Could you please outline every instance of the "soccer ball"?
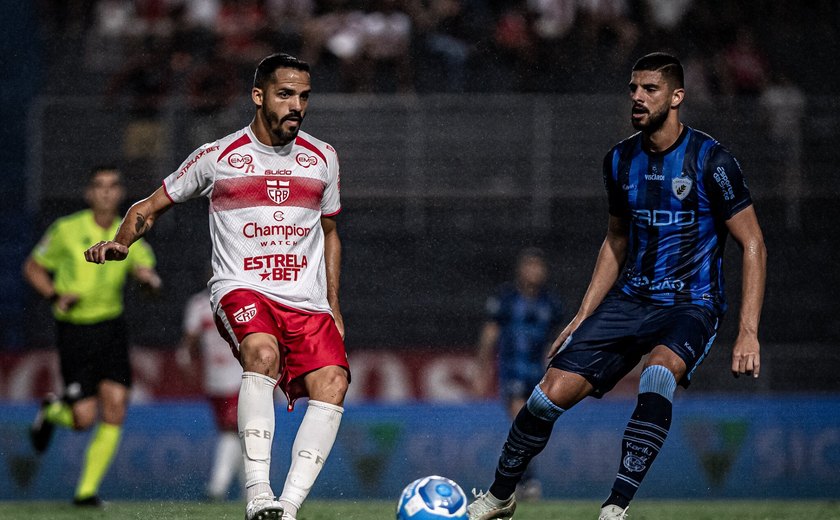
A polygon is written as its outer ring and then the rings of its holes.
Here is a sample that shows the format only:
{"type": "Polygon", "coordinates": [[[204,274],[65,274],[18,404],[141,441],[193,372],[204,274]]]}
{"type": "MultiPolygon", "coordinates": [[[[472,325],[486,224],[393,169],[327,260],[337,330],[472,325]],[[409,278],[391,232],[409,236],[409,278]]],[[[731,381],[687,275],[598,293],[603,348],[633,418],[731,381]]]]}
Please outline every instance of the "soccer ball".
{"type": "Polygon", "coordinates": [[[467,498],[464,492],[457,483],[447,478],[435,475],[418,479],[405,487],[398,502],[396,514],[396,520],[437,520],[442,519],[467,520],[467,498]]]}

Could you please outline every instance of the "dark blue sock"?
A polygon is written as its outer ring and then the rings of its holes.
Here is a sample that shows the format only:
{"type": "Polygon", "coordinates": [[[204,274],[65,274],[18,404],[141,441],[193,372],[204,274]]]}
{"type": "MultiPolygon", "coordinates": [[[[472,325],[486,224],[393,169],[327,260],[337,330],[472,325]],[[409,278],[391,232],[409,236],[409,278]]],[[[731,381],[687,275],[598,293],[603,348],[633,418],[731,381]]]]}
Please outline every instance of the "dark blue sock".
{"type": "Polygon", "coordinates": [[[527,467],[532,458],[541,452],[549,440],[554,421],[542,419],[536,416],[529,410],[528,406],[524,406],[515,419],[512,425],[502,451],[495,474],[495,479],[490,488],[490,492],[499,499],[506,499],[513,494],[527,467]]]}
{"type": "Polygon", "coordinates": [[[622,444],[622,457],[617,476],[610,496],[603,505],[616,505],[622,508],[626,508],[634,496],[649,469],[662,447],[668,434],[672,416],[672,404],[670,400],[655,392],[639,393],[636,407],[624,433],[622,444]]]}

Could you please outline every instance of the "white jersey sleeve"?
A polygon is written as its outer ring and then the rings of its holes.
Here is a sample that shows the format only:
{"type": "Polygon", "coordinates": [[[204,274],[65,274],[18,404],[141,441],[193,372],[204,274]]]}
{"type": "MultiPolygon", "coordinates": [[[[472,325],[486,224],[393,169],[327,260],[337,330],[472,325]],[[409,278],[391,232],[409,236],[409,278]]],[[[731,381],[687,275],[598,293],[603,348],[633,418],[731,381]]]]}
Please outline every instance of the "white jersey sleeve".
{"type": "Polygon", "coordinates": [[[215,166],[220,146],[219,141],[203,145],[196,150],[181,164],[179,168],[164,179],[163,186],[166,194],[173,202],[178,203],[200,196],[207,196],[211,190],[215,176],[215,166]]]}
{"type": "Polygon", "coordinates": [[[335,216],[341,211],[340,194],[340,169],[337,154],[333,148],[328,144],[324,143],[324,148],[327,153],[327,180],[321,204],[321,208],[322,216],[329,217],[335,216]]]}

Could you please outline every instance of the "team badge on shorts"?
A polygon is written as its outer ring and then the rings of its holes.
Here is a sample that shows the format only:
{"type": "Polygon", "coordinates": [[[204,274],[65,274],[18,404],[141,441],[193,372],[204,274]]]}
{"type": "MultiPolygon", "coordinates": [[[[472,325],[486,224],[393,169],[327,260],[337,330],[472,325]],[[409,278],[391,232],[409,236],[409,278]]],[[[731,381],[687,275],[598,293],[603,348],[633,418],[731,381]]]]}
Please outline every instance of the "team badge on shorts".
{"type": "Polygon", "coordinates": [[[672,191],[677,199],[682,200],[689,194],[693,185],[693,180],[689,177],[682,176],[676,177],[672,180],[672,191]]]}
{"type": "Polygon", "coordinates": [[[236,311],[233,316],[235,321],[238,323],[245,323],[249,321],[255,317],[257,313],[256,306],[255,304],[250,304],[236,311]]]}

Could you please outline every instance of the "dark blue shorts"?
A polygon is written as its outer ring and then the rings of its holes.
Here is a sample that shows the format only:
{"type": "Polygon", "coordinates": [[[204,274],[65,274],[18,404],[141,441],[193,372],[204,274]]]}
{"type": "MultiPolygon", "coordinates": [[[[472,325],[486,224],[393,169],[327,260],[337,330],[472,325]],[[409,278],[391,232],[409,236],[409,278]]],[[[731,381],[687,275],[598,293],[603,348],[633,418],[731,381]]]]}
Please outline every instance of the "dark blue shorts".
{"type": "Polygon", "coordinates": [[[716,336],[719,320],[714,312],[699,305],[683,304],[667,307],[641,303],[619,293],[611,292],[590,317],[583,321],[567,342],[565,347],[553,357],[549,366],[584,376],[594,387],[592,395],[599,398],[608,392],[627,374],[657,345],[665,345],[683,359],[687,368],[685,377],[678,383],[687,388],[693,374],[708,353],[716,336]]]}

